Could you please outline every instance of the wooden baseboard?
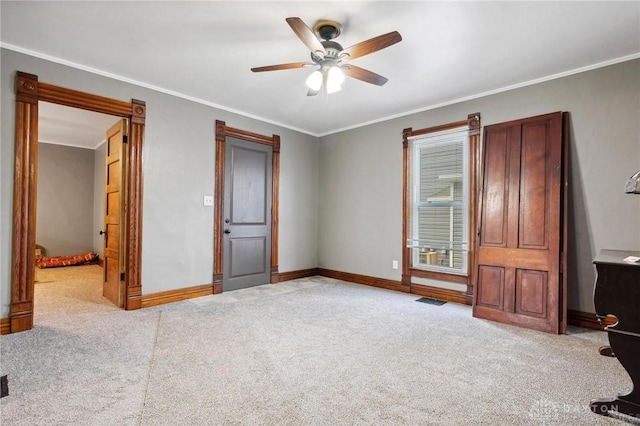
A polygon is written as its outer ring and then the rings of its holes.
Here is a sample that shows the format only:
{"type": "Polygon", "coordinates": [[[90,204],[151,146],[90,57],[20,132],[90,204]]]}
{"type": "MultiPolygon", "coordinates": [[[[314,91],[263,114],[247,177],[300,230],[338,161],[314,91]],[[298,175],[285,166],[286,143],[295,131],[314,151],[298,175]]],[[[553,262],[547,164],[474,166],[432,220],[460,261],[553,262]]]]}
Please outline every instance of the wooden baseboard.
{"type": "Polygon", "coordinates": [[[279,273],[279,282],[287,281],[292,280],[304,278],[312,276],[319,275],[318,268],[311,268],[309,269],[299,270],[279,273]]]}
{"type": "Polygon", "coordinates": [[[354,283],[361,284],[398,291],[403,291],[403,287],[400,281],[392,280],[357,274],[338,271],[321,268],[318,268],[318,275],[350,282],[354,283]]]}
{"type": "MultiPolygon", "coordinates": [[[[204,296],[214,294],[218,294],[222,292],[222,285],[205,284],[196,286],[144,295],[142,295],[142,308],[150,307],[204,296]]],[[[304,270],[292,271],[278,274],[278,282],[318,275],[317,268],[313,268],[304,270]]]]}
{"type": "MultiPolygon", "coordinates": [[[[195,298],[213,294],[217,294],[222,292],[222,285],[205,284],[196,286],[142,295],[142,308],[144,308],[195,298]]],[[[317,267],[309,269],[279,273],[278,276],[278,282],[286,281],[301,278],[318,275],[317,267]]]]}
{"type": "Polygon", "coordinates": [[[598,320],[595,313],[584,312],[580,311],[572,310],[567,310],[567,323],[570,325],[597,330],[604,330],[606,326],[614,324],[616,322],[612,319],[608,317],[602,325],[598,320]]]}
{"type": "MultiPolygon", "coordinates": [[[[317,274],[319,275],[341,280],[361,284],[397,291],[406,292],[406,287],[402,285],[400,281],[391,280],[356,274],[326,269],[322,268],[317,268],[317,274]]],[[[469,305],[471,302],[466,292],[447,289],[423,285],[411,284],[409,293],[417,295],[450,302],[469,305]]]]}
{"type": "MultiPolygon", "coordinates": [[[[377,287],[399,291],[404,291],[400,281],[391,280],[356,274],[332,270],[321,268],[317,268],[317,275],[328,277],[345,281],[377,287]]],[[[416,284],[411,284],[411,288],[410,293],[439,300],[468,305],[472,305],[472,294],[466,292],[416,284]]],[[[613,324],[615,322],[607,318],[604,325],[599,323],[594,313],[583,312],[572,310],[568,310],[567,315],[568,324],[581,327],[598,330],[604,330],[605,326],[613,324]]]]}
{"type": "MultiPolygon", "coordinates": [[[[402,291],[401,283],[397,281],[350,273],[343,272],[321,268],[311,268],[309,269],[280,273],[280,281],[286,281],[318,275],[366,285],[398,291],[402,291]]],[[[142,295],[142,307],[144,308],[214,294],[212,283],[196,286],[144,295],[142,295]]],[[[462,304],[470,304],[466,293],[458,291],[416,284],[411,284],[411,293],[422,296],[462,304]]],[[[567,315],[568,324],[585,328],[597,330],[604,330],[605,326],[613,324],[613,320],[607,319],[604,325],[599,323],[594,313],[572,310],[568,310],[567,315]]],[[[0,335],[10,334],[10,318],[0,318],[0,335]]]]}
{"type": "Polygon", "coordinates": [[[466,292],[418,284],[411,284],[411,293],[425,297],[450,302],[471,305],[466,292]]]}
{"type": "Polygon", "coordinates": [[[166,291],[143,295],[141,303],[143,308],[155,306],[204,296],[210,295],[214,293],[213,284],[205,284],[196,286],[166,291]]]}
{"type": "Polygon", "coordinates": [[[10,319],[8,318],[0,318],[0,335],[5,335],[10,333],[10,319]]]}
{"type": "Polygon", "coordinates": [[[98,265],[103,268],[104,268],[104,259],[100,257],[99,259],[98,257],[98,265]]]}

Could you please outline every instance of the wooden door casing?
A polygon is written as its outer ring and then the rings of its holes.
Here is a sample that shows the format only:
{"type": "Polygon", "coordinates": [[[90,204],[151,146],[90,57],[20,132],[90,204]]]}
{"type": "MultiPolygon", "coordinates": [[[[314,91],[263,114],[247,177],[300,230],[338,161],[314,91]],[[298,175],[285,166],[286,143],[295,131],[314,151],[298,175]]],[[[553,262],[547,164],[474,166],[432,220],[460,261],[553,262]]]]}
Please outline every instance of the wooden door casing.
{"type": "Polygon", "coordinates": [[[280,153],[280,139],[279,135],[266,136],[240,129],[227,126],[224,121],[216,120],[215,187],[214,200],[214,245],[213,268],[213,293],[217,294],[223,292],[223,274],[224,270],[223,247],[225,223],[224,218],[225,165],[226,139],[230,137],[271,146],[272,152],[271,180],[272,184],[271,205],[271,241],[270,282],[275,283],[279,282],[278,259],[279,240],[278,236],[279,222],[279,187],[280,153]]]}
{"type": "Polygon", "coordinates": [[[127,146],[128,160],[127,195],[126,239],[122,242],[127,248],[127,257],[125,262],[126,310],[141,308],[142,206],[143,178],[142,159],[146,110],[145,102],[133,99],[130,103],[40,82],[37,75],[17,71],[15,80],[16,99],[14,193],[11,280],[10,333],[29,330],[33,327],[34,291],[35,218],[36,210],[37,166],[38,102],[43,101],[125,118],[129,119],[129,138],[127,146]]]}
{"type": "Polygon", "coordinates": [[[476,255],[477,278],[473,308],[474,316],[553,333],[564,332],[566,283],[561,266],[564,254],[563,185],[564,175],[563,114],[559,112],[485,127],[480,208],[479,232],[476,255]]]}

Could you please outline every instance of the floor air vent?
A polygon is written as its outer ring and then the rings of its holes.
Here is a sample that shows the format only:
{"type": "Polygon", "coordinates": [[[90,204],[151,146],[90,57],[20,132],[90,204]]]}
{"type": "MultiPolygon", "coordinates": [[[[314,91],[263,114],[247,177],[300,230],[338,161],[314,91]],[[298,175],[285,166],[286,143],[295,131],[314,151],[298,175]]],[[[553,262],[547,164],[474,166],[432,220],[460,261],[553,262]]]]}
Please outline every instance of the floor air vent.
{"type": "Polygon", "coordinates": [[[423,297],[415,301],[420,302],[432,305],[440,306],[446,303],[446,301],[442,301],[440,300],[434,299],[427,297],[423,297]]]}
{"type": "Polygon", "coordinates": [[[3,375],[5,376],[0,377],[0,397],[4,397],[9,395],[8,384],[8,380],[7,375],[3,375]]]}

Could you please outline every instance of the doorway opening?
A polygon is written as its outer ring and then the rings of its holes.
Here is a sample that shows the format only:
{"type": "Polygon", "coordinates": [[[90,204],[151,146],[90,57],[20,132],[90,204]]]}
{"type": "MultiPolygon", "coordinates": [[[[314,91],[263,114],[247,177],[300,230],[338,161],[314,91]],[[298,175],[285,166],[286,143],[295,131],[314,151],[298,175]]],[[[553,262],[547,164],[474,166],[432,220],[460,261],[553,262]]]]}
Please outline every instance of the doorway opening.
{"type": "Polygon", "coordinates": [[[128,124],[126,145],[123,149],[126,154],[125,201],[128,208],[124,217],[122,245],[126,253],[120,276],[124,291],[124,309],[139,309],[141,305],[141,252],[142,230],[142,153],[146,107],[144,101],[134,100],[126,102],[39,82],[36,75],[18,72],[16,76],[16,119],[12,262],[12,286],[9,324],[11,333],[28,330],[33,327],[35,273],[34,268],[36,241],[36,208],[38,152],[38,118],[40,101],[106,114],[126,119],[128,124]]]}
{"type": "Polygon", "coordinates": [[[88,312],[113,308],[118,306],[103,296],[104,272],[104,222],[106,143],[106,131],[122,120],[118,117],[40,101],[38,105],[38,147],[35,272],[34,305],[34,323],[38,323],[41,319],[54,318],[63,313],[88,312]]]}

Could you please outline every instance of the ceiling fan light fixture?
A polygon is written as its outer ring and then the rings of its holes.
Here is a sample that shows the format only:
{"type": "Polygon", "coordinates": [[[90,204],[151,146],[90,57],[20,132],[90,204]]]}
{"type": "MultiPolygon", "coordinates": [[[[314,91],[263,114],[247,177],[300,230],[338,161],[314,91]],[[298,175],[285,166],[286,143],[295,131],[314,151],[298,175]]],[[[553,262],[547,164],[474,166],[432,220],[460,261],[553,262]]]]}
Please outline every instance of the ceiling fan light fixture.
{"type": "Polygon", "coordinates": [[[319,91],[322,85],[323,81],[323,76],[321,72],[322,71],[317,70],[310,74],[306,81],[306,84],[308,88],[315,92],[319,91]]]}
{"type": "Polygon", "coordinates": [[[345,79],[345,76],[342,70],[337,66],[333,66],[329,68],[327,75],[327,80],[326,85],[327,93],[329,94],[337,92],[341,90],[341,86],[345,79]]]}
{"type": "Polygon", "coordinates": [[[345,75],[342,69],[338,66],[333,66],[329,68],[328,75],[328,80],[333,83],[334,82],[337,84],[341,85],[345,80],[345,75]]]}

